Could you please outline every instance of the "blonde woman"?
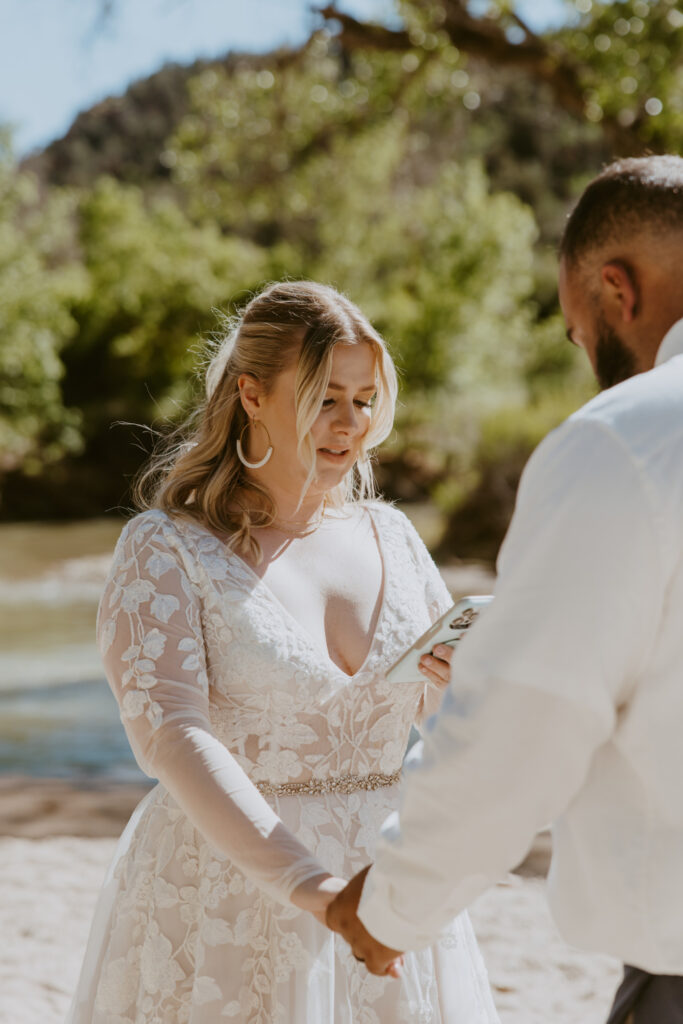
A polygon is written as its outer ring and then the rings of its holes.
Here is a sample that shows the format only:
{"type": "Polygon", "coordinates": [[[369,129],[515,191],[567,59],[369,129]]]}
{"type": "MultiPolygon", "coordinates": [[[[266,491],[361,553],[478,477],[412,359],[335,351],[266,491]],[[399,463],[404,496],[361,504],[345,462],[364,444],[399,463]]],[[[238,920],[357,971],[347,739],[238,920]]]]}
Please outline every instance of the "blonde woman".
{"type": "Polygon", "coordinates": [[[272,285],[250,302],[208,369],[206,398],[192,435],[147,474],[148,508],[128,523],[119,542],[99,611],[98,636],[106,671],[138,762],[159,783],[136,810],[122,839],[100,900],[70,1021],[80,1024],[369,1024],[408,1021],[479,1024],[497,1021],[485,972],[467,916],[456,919],[438,946],[406,955],[391,977],[373,978],[322,921],[330,898],[372,857],[381,824],[397,805],[399,776],[410,726],[437,704],[443,674],[429,669],[423,685],[392,687],[384,677],[388,665],[449,603],[449,596],[421,541],[402,514],[373,498],[369,453],[392,429],[396,373],[380,337],[352,302],[328,287],[301,282],[272,285]]]}

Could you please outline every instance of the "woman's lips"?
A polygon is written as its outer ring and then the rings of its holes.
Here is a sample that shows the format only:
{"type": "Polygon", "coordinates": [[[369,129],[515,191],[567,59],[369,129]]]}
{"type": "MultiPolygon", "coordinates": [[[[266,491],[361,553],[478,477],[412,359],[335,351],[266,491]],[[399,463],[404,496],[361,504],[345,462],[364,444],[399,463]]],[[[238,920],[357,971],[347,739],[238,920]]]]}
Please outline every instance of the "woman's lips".
{"type": "Polygon", "coordinates": [[[339,450],[335,450],[324,448],[319,448],[318,453],[328,460],[335,463],[345,462],[349,454],[349,449],[339,450]]]}

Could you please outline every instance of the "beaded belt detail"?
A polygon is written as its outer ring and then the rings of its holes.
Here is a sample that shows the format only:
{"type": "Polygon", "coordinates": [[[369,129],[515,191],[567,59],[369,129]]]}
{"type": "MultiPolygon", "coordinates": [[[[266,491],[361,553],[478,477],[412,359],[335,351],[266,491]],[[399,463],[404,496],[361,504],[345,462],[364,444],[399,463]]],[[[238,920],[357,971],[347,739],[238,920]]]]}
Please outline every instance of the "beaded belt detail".
{"type": "Polygon", "coordinates": [[[391,786],[399,781],[401,773],[401,768],[390,774],[374,773],[363,775],[349,775],[319,779],[313,779],[301,782],[293,782],[274,785],[268,782],[259,782],[255,783],[257,789],[265,796],[302,795],[317,795],[325,793],[339,793],[348,794],[362,790],[369,791],[391,786]]]}

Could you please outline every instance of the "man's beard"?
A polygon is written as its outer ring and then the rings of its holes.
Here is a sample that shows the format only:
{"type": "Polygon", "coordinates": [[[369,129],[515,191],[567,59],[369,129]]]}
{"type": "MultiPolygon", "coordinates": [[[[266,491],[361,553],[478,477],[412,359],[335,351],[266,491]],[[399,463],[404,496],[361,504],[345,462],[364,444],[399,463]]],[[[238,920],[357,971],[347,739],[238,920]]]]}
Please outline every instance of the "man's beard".
{"type": "Polygon", "coordinates": [[[635,356],[613,329],[600,317],[597,324],[598,333],[595,351],[595,373],[601,388],[605,390],[635,375],[638,371],[635,356]]]}

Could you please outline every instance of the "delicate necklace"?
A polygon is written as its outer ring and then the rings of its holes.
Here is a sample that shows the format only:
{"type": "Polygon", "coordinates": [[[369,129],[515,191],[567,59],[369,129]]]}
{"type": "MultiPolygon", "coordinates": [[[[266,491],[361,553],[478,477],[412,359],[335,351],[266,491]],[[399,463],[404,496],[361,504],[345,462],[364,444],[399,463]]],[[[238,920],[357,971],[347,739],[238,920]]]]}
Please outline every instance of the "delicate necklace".
{"type": "Polygon", "coordinates": [[[325,501],[322,508],[318,516],[313,519],[305,521],[290,520],[286,521],[280,519],[276,517],[268,524],[268,526],[288,535],[302,537],[310,535],[318,529],[326,517],[325,501]]]}
{"type": "Polygon", "coordinates": [[[321,515],[314,520],[306,522],[298,522],[296,521],[284,522],[278,519],[274,519],[267,525],[271,528],[291,536],[303,537],[308,536],[316,531],[320,527],[325,517],[321,515]]]}

